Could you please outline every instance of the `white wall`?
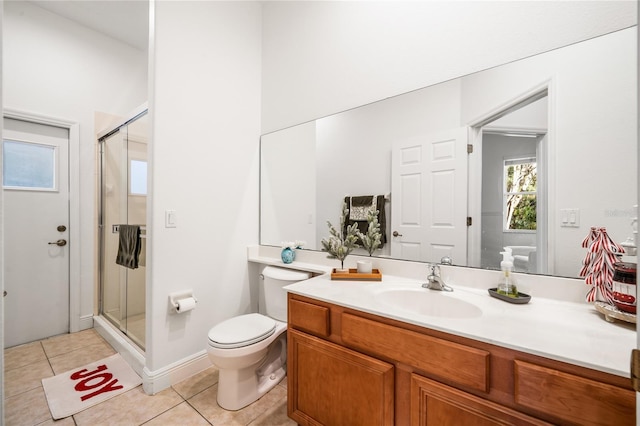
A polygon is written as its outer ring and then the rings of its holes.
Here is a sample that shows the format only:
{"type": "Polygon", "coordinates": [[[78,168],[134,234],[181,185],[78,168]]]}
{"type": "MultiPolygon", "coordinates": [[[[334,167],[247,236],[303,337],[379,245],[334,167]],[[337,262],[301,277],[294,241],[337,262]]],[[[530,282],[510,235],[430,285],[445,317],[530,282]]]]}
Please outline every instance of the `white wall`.
{"type": "Polygon", "coordinates": [[[94,270],[96,266],[95,240],[97,221],[95,209],[96,185],[94,113],[98,111],[106,111],[113,114],[124,115],[147,100],[146,83],[147,76],[146,53],[136,49],[26,2],[5,1],[4,5],[3,50],[3,107],[75,121],[80,124],[80,239],[81,253],[80,266],[81,298],[80,317],[90,319],[94,311],[94,270]]]}
{"type": "Polygon", "coordinates": [[[495,129],[502,130],[506,129],[513,130],[534,131],[547,129],[548,125],[548,101],[546,96],[540,99],[510,113],[484,126],[483,129],[488,130],[495,129]]]}
{"type": "Polygon", "coordinates": [[[267,132],[321,117],[357,106],[477,71],[633,25],[637,22],[636,1],[464,1],[310,2],[266,2],[263,7],[262,130],[267,132]]]}
{"type": "Polygon", "coordinates": [[[315,249],[316,233],[315,225],[316,219],[316,122],[310,122],[302,125],[292,127],[273,134],[269,134],[261,136],[260,204],[260,241],[277,245],[289,241],[305,241],[305,247],[315,249]]]}
{"type": "Polygon", "coordinates": [[[146,379],[162,375],[167,367],[206,353],[207,333],[212,326],[229,317],[254,309],[247,263],[247,245],[258,243],[258,177],[260,122],[261,8],[257,2],[158,1],[155,5],[154,47],[150,47],[150,115],[152,132],[150,149],[151,185],[148,249],[149,291],[147,297],[148,313],[146,379]],[[170,314],[168,299],[170,292],[192,289],[198,302],[196,310],[180,315],[170,314]],[[177,228],[165,228],[165,210],[176,210],[177,228]]]}

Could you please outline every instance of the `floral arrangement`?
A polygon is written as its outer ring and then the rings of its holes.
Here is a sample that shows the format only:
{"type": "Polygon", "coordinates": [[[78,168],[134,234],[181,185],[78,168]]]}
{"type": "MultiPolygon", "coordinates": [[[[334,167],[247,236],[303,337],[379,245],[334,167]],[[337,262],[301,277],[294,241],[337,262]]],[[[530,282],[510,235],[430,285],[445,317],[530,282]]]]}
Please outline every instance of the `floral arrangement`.
{"type": "Polygon", "coordinates": [[[322,250],[329,253],[328,258],[341,260],[341,269],[344,269],[344,261],[349,254],[356,248],[360,246],[357,244],[359,231],[356,223],[350,225],[345,228],[344,226],[348,216],[349,212],[346,202],[343,205],[340,221],[340,232],[327,220],[327,224],[329,228],[330,236],[321,240],[322,250]],[[346,228],[345,232],[341,231],[346,228]]]}
{"type": "Polygon", "coordinates": [[[292,250],[298,249],[302,249],[306,243],[307,242],[303,241],[296,240],[294,241],[287,241],[281,242],[281,248],[284,249],[288,248],[292,250]]]}
{"type": "Polygon", "coordinates": [[[366,234],[358,231],[358,236],[360,239],[364,248],[368,251],[370,257],[374,253],[377,248],[381,245],[381,241],[382,237],[380,230],[380,225],[378,219],[379,210],[369,211],[367,214],[367,218],[368,226],[366,234]]]}

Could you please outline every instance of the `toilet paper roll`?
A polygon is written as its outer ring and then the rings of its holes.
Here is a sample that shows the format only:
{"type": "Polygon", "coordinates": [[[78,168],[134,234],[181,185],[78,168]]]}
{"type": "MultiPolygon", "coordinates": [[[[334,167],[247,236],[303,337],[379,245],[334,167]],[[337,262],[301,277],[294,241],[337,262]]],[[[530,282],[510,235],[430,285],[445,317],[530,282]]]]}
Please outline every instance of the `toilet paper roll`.
{"type": "Polygon", "coordinates": [[[195,308],[197,303],[196,299],[192,297],[177,300],[176,312],[181,313],[189,311],[195,308]]]}

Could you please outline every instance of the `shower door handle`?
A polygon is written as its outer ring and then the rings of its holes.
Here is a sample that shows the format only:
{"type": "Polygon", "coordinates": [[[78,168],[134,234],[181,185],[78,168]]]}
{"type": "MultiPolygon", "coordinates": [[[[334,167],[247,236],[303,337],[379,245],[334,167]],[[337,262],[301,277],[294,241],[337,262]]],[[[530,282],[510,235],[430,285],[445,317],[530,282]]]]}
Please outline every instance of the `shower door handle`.
{"type": "Polygon", "coordinates": [[[66,245],[67,243],[68,242],[64,239],[60,239],[54,242],[48,242],[49,245],[56,245],[61,247],[66,245]]]}

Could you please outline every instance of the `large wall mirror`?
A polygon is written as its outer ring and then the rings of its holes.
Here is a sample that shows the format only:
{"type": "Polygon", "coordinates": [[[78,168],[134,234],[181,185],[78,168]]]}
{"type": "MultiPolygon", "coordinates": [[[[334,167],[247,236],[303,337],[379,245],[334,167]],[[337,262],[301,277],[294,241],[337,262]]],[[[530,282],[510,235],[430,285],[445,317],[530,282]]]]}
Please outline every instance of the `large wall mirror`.
{"type": "Polygon", "coordinates": [[[386,243],[374,255],[435,263],[447,254],[455,265],[498,269],[503,247],[513,248],[517,271],[577,278],[586,251],[580,245],[592,226],[604,227],[618,243],[634,236],[632,220],[637,216],[637,73],[636,26],[620,31],[309,122],[261,136],[260,244],[279,246],[282,241],[305,240],[307,249],[320,250],[320,240],[328,235],[327,221],[338,225],[342,203],[352,197],[371,196],[373,200],[384,199],[386,243]]]}

